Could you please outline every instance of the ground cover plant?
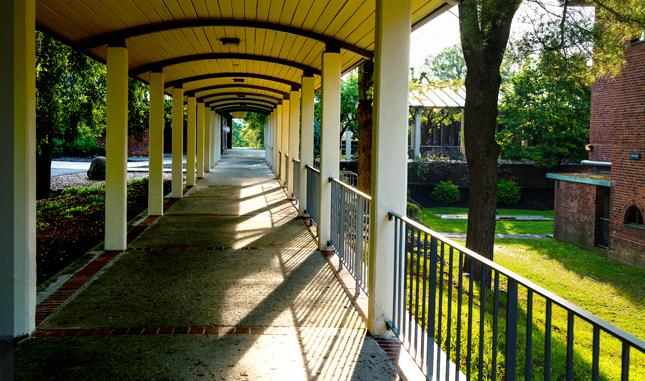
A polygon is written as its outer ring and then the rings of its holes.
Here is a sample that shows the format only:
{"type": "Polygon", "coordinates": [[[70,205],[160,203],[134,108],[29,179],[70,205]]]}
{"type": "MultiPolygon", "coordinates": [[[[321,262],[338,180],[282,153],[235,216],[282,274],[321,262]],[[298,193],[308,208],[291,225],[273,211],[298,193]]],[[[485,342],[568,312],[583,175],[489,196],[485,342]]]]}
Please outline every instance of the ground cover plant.
{"type": "MultiPolygon", "coordinates": [[[[424,208],[416,219],[433,230],[438,232],[465,233],[467,228],[467,220],[454,220],[442,219],[439,215],[446,214],[467,214],[468,209],[460,207],[438,207],[436,208],[424,208]]],[[[553,221],[522,221],[498,220],[496,223],[496,233],[501,234],[549,234],[553,233],[553,221]]],[[[497,208],[498,215],[510,215],[542,216],[553,219],[553,210],[533,210],[497,208]]]]}
{"type": "MultiPolygon", "coordinates": [[[[61,191],[52,192],[51,197],[43,200],[39,200],[37,204],[37,281],[39,285],[74,261],[103,240],[104,234],[104,211],[105,189],[103,183],[98,185],[69,187],[61,191]]],[[[146,178],[128,182],[128,219],[132,219],[147,208],[147,198],[148,182],[146,178]]],[[[169,181],[165,181],[164,187],[169,188],[169,181]]]]}

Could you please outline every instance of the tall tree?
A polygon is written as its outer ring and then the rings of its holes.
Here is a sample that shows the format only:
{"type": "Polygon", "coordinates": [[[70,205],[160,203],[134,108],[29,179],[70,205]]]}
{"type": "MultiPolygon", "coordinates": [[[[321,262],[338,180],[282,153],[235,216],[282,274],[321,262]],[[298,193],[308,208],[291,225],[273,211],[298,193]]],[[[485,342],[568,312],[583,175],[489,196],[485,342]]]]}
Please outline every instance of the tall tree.
{"type": "Polygon", "coordinates": [[[590,68],[585,57],[580,55],[573,55],[566,57],[557,52],[543,51],[536,63],[529,59],[524,65],[522,71],[513,77],[509,85],[502,88],[499,121],[504,128],[496,134],[502,150],[502,158],[512,160],[529,160],[534,162],[537,167],[550,168],[569,160],[579,160],[585,157],[584,145],[588,140],[591,93],[588,80],[590,68]]]}
{"type": "Polygon", "coordinates": [[[443,50],[436,55],[427,57],[424,61],[423,66],[419,75],[420,82],[433,83],[462,83],[466,75],[466,65],[461,48],[458,44],[443,50]]]}
{"type": "MultiPolygon", "coordinates": [[[[493,259],[496,206],[497,159],[501,150],[495,139],[498,109],[497,100],[501,82],[500,67],[509,37],[512,20],[522,0],[464,0],[459,3],[459,17],[461,41],[465,61],[468,68],[465,81],[466,97],[464,112],[464,132],[465,146],[470,182],[469,187],[470,193],[466,247],[488,258],[493,259]]],[[[478,280],[481,276],[481,268],[477,266],[475,276],[478,280]]]]}
{"type": "MultiPolygon", "coordinates": [[[[467,247],[491,259],[493,254],[495,219],[497,164],[500,148],[495,139],[498,109],[497,102],[501,80],[500,67],[506,48],[513,18],[522,0],[462,0],[459,4],[460,37],[467,69],[465,84],[466,88],[465,119],[465,142],[470,181],[470,188],[467,247]]],[[[602,21],[593,24],[594,44],[594,64],[598,63],[596,69],[599,74],[616,73],[622,61],[622,49],[626,41],[645,28],[645,3],[640,0],[589,0],[596,8],[597,17],[602,21]]],[[[563,0],[560,24],[575,23],[566,12],[570,1],[563,0]]],[[[476,265],[475,278],[481,278],[481,269],[476,265]]],[[[544,7],[544,1],[534,0],[537,5],[544,7]]],[[[568,28],[561,28],[562,34],[568,28]]]]}
{"type": "Polygon", "coordinates": [[[371,163],[372,159],[371,155],[372,139],[373,111],[373,73],[374,65],[372,60],[368,60],[358,67],[358,103],[357,112],[359,136],[358,145],[358,189],[365,193],[370,194],[371,190],[371,163]]]}

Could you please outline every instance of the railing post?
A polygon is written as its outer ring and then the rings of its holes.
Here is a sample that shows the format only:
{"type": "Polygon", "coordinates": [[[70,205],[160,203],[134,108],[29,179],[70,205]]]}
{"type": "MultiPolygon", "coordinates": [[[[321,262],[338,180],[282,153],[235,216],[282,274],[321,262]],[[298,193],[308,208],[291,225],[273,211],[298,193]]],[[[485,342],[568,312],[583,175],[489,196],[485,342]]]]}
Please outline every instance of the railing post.
{"type": "Polygon", "coordinates": [[[392,1],[384,0],[376,0],[376,30],[374,108],[374,123],[371,202],[369,273],[368,329],[376,336],[386,332],[386,321],[390,321],[393,315],[392,306],[393,263],[394,225],[387,217],[390,211],[405,215],[407,191],[407,144],[408,98],[409,50],[411,15],[411,0],[392,1]]]}

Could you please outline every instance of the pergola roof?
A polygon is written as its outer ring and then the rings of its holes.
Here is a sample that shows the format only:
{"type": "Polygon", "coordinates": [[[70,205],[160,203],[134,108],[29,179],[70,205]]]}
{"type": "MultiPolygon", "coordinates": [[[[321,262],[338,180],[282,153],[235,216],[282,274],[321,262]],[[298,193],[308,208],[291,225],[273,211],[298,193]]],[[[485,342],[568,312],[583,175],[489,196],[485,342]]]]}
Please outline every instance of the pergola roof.
{"type": "MultiPolygon", "coordinates": [[[[127,44],[130,74],[148,82],[149,72],[163,67],[168,88],[182,84],[185,91],[202,98],[222,93],[235,93],[283,98],[291,89],[296,89],[303,74],[319,74],[321,67],[321,54],[327,49],[340,49],[343,73],[351,70],[374,53],[375,0],[225,0],[219,1],[197,0],[37,0],[37,26],[52,35],[104,62],[108,44],[127,44]],[[227,43],[231,39],[239,39],[239,45],[227,43]]],[[[412,0],[412,27],[418,26],[450,7],[448,0],[412,0]]],[[[316,77],[316,86],[320,86],[320,78],[316,77]]]]}
{"type": "Polygon", "coordinates": [[[457,87],[427,86],[421,86],[411,90],[409,94],[408,103],[410,107],[423,108],[463,108],[465,104],[465,98],[466,94],[464,86],[457,87]]]}

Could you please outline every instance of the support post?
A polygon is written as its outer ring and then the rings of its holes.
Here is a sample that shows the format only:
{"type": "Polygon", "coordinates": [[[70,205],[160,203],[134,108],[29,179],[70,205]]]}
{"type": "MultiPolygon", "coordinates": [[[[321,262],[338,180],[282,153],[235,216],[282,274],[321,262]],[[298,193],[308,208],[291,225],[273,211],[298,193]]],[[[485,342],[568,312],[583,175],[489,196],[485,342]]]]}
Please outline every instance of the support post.
{"type": "Polygon", "coordinates": [[[164,75],[162,71],[150,73],[149,134],[149,171],[148,194],[148,215],[155,216],[159,216],[163,215],[163,158],[164,136],[164,75]]]}
{"type": "Polygon", "coordinates": [[[351,161],[351,156],[352,152],[351,150],[352,144],[353,132],[348,129],[345,132],[345,160],[347,161],[351,161]]]}
{"type": "Polygon", "coordinates": [[[288,193],[294,197],[295,197],[295,189],[294,177],[295,173],[293,160],[299,158],[300,120],[300,91],[297,89],[293,89],[290,93],[290,109],[289,120],[290,132],[288,137],[289,141],[289,161],[287,164],[289,176],[288,177],[288,193]]]}
{"type": "Polygon", "coordinates": [[[276,148],[275,167],[277,171],[276,176],[281,186],[282,184],[280,179],[282,175],[281,171],[282,167],[283,155],[284,154],[282,144],[283,124],[282,122],[283,104],[279,104],[277,107],[276,120],[277,131],[276,142],[276,148]]]}
{"type": "Polygon", "coordinates": [[[199,179],[203,178],[204,174],[204,154],[205,140],[204,141],[205,134],[205,107],[204,103],[200,102],[197,105],[197,147],[196,152],[197,158],[196,175],[199,179]]]}
{"type": "Polygon", "coordinates": [[[303,76],[301,84],[301,147],[300,158],[301,162],[300,167],[300,182],[299,208],[299,213],[302,217],[305,213],[308,201],[307,198],[307,172],[306,165],[313,167],[314,163],[314,76],[303,76]]]}
{"type": "Polygon", "coordinates": [[[107,111],[106,144],[105,217],[105,250],[125,250],[127,246],[126,240],[127,232],[127,154],[128,96],[128,51],[123,43],[119,46],[109,46],[107,50],[107,111]]]}
{"type": "Polygon", "coordinates": [[[186,169],[186,186],[194,186],[196,182],[196,143],[197,121],[197,105],[195,96],[189,96],[187,103],[188,110],[187,111],[187,135],[186,162],[187,160],[186,169]]]}
{"type": "Polygon", "coordinates": [[[416,159],[420,158],[420,154],[421,132],[421,112],[419,108],[415,109],[414,130],[414,141],[413,145],[414,153],[414,158],[416,159]]]}
{"type": "Polygon", "coordinates": [[[212,112],[208,107],[205,110],[204,135],[204,172],[210,172],[212,165],[212,153],[212,123],[211,116],[212,112]]]}
{"type": "Polygon", "coordinates": [[[214,159],[216,165],[221,158],[222,142],[222,127],[221,116],[215,112],[215,132],[214,143],[215,147],[214,151],[214,159]]]}
{"type": "MultiPolygon", "coordinates": [[[[0,149],[0,168],[3,178],[0,188],[0,340],[9,340],[30,334],[35,328],[36,288],[36,164],[35,65],[35,0],[10,0],[0,2],[0,52],[3,57],[0,67],[0,149]]],[[[13,355],[0,352],[0,378],[13,379],[11,359],[13,355]]]]}
{"type": "Polygon", "coordinates": [[[370,221],[370,245],[369,266],[370,292],[368,298],[368,328],[373,335],[383,335],[386,330],[386,321],[391,321],[393,314],[392,308],[394,275],[392,268],[394,253],[394,225],[389,219],[389,211],[406,215],[407,181],[407,139],[409,54],[411,16],[411,0],[390,1],[386,0],[376,0],[375,87],[374,91],[375,119],[373,139],[372,194],[370,221]]]}
{"type": "Polygon", "coordinates": [[[464,118],[465,113],[464,109],[462,109],[461,114],[460,125],[459,136],[459,140],[460,152],[462,156],[465,160],[466,157],[465,144],[464,134],[465,128],[465,116],[464,118]]]}
{"type": "MultiPolygon", "coordinates": [[[[283,100],[282,107],[282,131],[281,140],[282,144],[281,173],[281,185],[287,187],[288,172],[288,164],[289,146],[290,124],[289,126],[290,118],[290,100],[283,100]]],[[[287,188],[287,193],[289,193],[289,189],[287,188]]]]}
{"type": "Polygon", "coordinates": [[[174,198],[183,198],[183,141],[184,119],[184,106],[183,104],[184,92],[183,88],[173,88],[172,93],[173,100],[172,109],[172,165],[171,196],[174,198]]]}
{"type": "Polygon", "coordinates": [[[327,179],[331,177],[339,179],[340,143],[340,104],[341,82],[341,56],[338,47],[328,47],[327,51],[322,54],[322,105],[321,142],[321,160],[320,169],[321,175],[320,188],[320,212],[318,228],[319,246],[320,250],[328,250],[328,242],[331,238],[331,184],[327,179]]]}

